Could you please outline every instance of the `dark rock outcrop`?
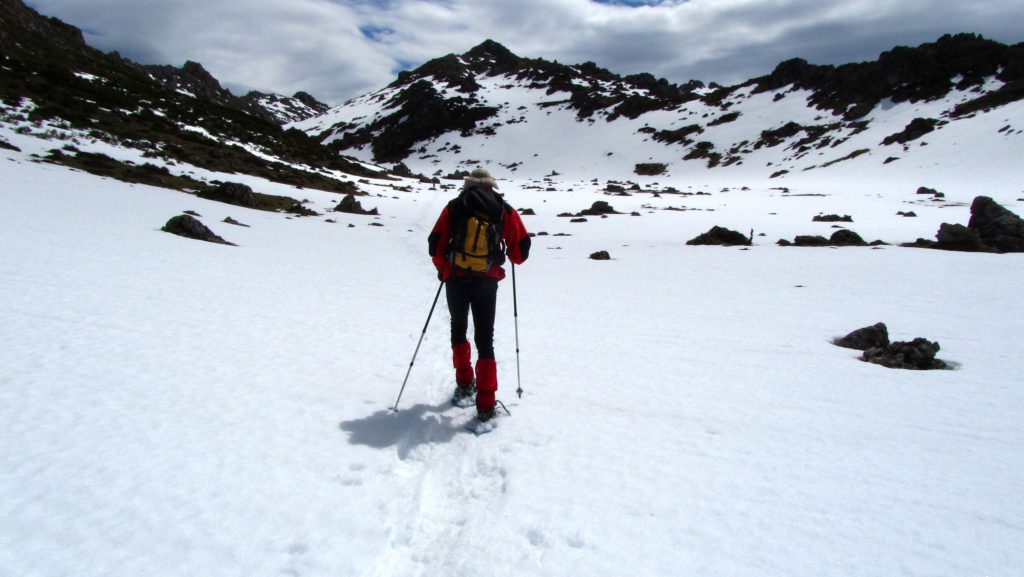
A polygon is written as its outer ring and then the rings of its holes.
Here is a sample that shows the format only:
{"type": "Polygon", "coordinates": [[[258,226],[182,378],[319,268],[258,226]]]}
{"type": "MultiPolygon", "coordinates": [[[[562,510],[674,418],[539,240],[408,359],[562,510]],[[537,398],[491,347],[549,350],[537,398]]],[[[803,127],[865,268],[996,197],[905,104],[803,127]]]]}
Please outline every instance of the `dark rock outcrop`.
{"type": "Polygon", "coordinates": [[[227,241],[214,233],[197,219],[190,215],[184,214],[170,218],[161,230],[165,232],[192,239],[233,246],[238,246],[233,243],[227,241]]]}
{"type": "Polygon", "coordinates": [[[221,184],[211,191],[202,194],[203,198],[250,208],[255,208],[257,205],[256,197],[251,187],[240,183],[226,182],[221,184]]]}
{"type": "Polygon", "coordinates": [[[813,217],[812,220],[814,222],[848,222],[852,223],[853,221],[852,217],[849,215],[840,216],[836,214],[822,215],[819,214],[813,217]]]}
{"type": "Polygon", "coordinates": [[[965,226],[961,224],[956,224],[942,223],[936,236],[937,241],[933,247],[943,250],[970,252],[988,252],[989,248],[983,243],[978,231],[965,226]]]}
{"type": "Polygon", "coordinates": [[[829,246],[829,241],[825,237],[818,235],[801,235],[796,236],[792,244],[796,246],[809,247],[820,247],[829,246]]]}
{"type": "Polygon", "coordinates": [[[933,370],[949,368],[945,362],[934,357],[940,349],[939,343],[922,338],[917,338],[910,342],[895,342],[885,347],[876,347],[867,349],[862,355],[861,360],[891,368],[918,370],[933,370]]]}
{"type": "Polygon", "coordinates": [[[915,140],[933,131],[939,123],[937,119],[923,118],[915,118],[905,127],[903,131],[887,136],[880,144],[887,145],[895,143],[905,144],[910,141],[915,140]]]}
{"type": "Polygon", "coordinates": [[[1018,216],[997,203],[989,197],[979,196],[974,199],[971,208],[971,216],[968,225],[943,223],[936,235],[937,242],[931,242],[921,238],[915,243],[903,245],[954,251],[977,252],[1024,252],[1024,221],[1018,216]]]}
{"type": "Polygon", "coordinates": [[[839,339],[833,342],[838,346],[858,350],[865,351],[871,348],[887,348],[890,344],[887,327],[884,323],[879,322],[871,326],[858,329],[839,339]]]}
{"type": "Polygon", "coordinates": [[[0,138],[0,148],[17,152],[22,152],[19,148],[11,144],[2,138],[0,138]]]}
{"type": "Polygon", "coordinates": [[[977,231],[981,239],[986,245],[999,252],[1024,252],[1024,221],[1018,216],[1000,205],[989,197],[979,196],[974,199],[971,208],[971,216],[968,227],[977,231]]]}
{"type": "Polygon", "coordinates": [[[592,253],[589,258],[593,260],[610,260],[611,258],[609,252],[605,251],[597,251],[599,252],[592,253]]]}
{"type": "Polygon", "coordinates": [[[867,246],[868,243],[856,233],[850,230],[843,229],[835,232],[830,238],[830,245],[835,246],[867,246]]]}
{"type": "Polygon", "coordinates": [[[621,214],[613,208],[607,201],[595,201],[591,207],[580,212],[577,216],[600,216],[608,214],[621,214]]]}
{"type": "Polygon", "coordinates": [[[722,227],[714,226],[707,232],[687,241],[686,245],[710,245],[733,246],[750,246],[753,240],[745,234],[722,227]]]}
{"type": "Polygon", "coordinates": [[[350,194],[345,196],[341,202],[334,208],[334,212],[340,212],[352,214],[377,216],[379,213],[377,207],[370,210],[364,209],[359,201],[352,195],[350,194]]]}
{"type": "Polygon", "coordinates": [[[840,229],[835,232],[827,239],[820,235],[804,235],[796,236],[792,242],[782,238],[777,244],[781,246],[820,247],[870,246],[879,246],[887,244],[882,241],[878,240],[868,243],[859,235],[853,231],[845,229],[840,229]]]}

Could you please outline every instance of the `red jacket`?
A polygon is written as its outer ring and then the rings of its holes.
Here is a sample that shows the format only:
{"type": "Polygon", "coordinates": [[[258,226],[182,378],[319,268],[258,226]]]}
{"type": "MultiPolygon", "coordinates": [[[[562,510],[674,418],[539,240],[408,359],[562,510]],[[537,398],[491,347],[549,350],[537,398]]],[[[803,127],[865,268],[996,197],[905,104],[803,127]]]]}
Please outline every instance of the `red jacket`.
{"type": "MultiPolygon", "coordinates": [[[[453,268],[448,254],[451,237],[451,219],[447,205],[442,211],[433,229],[428,238],[428,248],[434,265],[437,269],[441,279],[446,281],[453,277],[468,276],[475,274],[464,270],[453,268]]],[[[506,255],[508,260],[515,264],[521,264],[528,258],[531,243],[531,239],[517,211],[506,205],[504,211],[504,223],[502,229],[502,235],[506,245],[506,255]]],[[[501,281],[505,276],[505,270],[500,266],[495,266],[482,275],[501,281]]]]}

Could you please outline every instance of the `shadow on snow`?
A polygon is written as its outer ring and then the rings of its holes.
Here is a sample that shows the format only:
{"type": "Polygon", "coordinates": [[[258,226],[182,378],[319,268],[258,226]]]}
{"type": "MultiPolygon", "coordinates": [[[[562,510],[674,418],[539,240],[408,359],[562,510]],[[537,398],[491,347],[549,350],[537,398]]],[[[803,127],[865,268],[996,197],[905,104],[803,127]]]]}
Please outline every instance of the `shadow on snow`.
{"type": "Polygon", "coordinates": [[[417,446],[428,443],[443,443],[451,441],[457,433],[466,432],[461,423],[457,425],[455,417],[443,413],[453,408],[449,401],[436,405],[419,404],[396,412],[389,410],[382,410],[363,418],[340,422],[339,428],[349,434],[349,443],[380,449],[395,446],[399,453],[399,457],[403,459],[417,446]]]}

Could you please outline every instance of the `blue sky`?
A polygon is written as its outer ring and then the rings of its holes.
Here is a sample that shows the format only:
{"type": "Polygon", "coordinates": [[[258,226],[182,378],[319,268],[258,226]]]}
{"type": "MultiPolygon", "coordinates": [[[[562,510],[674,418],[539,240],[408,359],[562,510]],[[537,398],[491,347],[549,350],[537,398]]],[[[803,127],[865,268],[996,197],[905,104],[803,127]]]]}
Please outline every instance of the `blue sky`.
{"type": "Polygon", "coordinates": [[[303,90],[332,105],[382,87],[393,81],[396,72],[449,53],[462,53],[490,37],[521,56],[552,59],[564,63],[591,61],[620,74],[648,72],[678,83],[694,79],[730,84],[768,73],[782,60],[799,56],[817,64],[836,64],[873,59],[891,47],[933,41],[945,33],[974,32],[1005,43],[1024,42],[1024,0],[765,0],[217,0],[28,0],[28,4],[47,16],[54,16],[85,30],[88,43],[143,63],[182,65],[187,59],[200,62],[237,95],[251,89],[288,94],[303,90]]]}

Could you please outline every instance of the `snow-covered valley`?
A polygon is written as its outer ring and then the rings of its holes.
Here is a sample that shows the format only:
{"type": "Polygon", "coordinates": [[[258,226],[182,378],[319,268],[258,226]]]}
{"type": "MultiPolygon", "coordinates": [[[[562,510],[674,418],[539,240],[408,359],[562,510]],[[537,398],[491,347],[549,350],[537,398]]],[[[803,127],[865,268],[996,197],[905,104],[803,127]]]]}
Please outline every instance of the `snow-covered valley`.
{"type": "Polygon", "coordinates": [[[783,193],[776,180],[737,179],[720,171],[636,181],[696,194],[608,196],[588,173],[522,180],[491,166],[510,204],[537,212],[523,221],[536,236],[531,259],[516,271],[522,398],[518,398],[511,278],[500,286],[497,337],[500,395],[512,414],[492,434],[476,437],[462,429],[472,412],[449,405],[452,379],[444,298],[432,318],[397,414],[388,410],[395,400],[438,284],[426,253],[426,233],[453,192],[408,179],[408,193],[379,180],[362,185],[380,218],[328,212],[339,195],[246,180],[256,187],[305,199],[322,216],[296,218],[203,200],[177,191],[124,183],[29,160],[52,144],[10,131],[3,136],[25,152],[0,151],[3,178],[0,412],[4,450],[0,459],[0,573],[13,576],[372,575],[1012,575],[1021,567],[1024,393],[1020,387],[1022,255],[968,254],[896,247],[818,249],[775,246],[776,239],[831,232],[831,224],[810,222],[819,213],[851,214],[858,234],[895,244],[933,235],[941,222],[967,222],[970,199],[983,192],[1020,214],[1020,173],[996,170],[956,175],[909,171],[883,177],[855,166],[815,180],[813,170],[783,193]],[[863,362],[831,339],[882,320],[896,339],[932,338],[954,371],[894,371],[863,362]],[[166,219],[188,209],[237,247],[198,242],[159,232],[166,219]],[[757,234],[750,249],[684,245],[715,224],[757,234]],[[557,214],[585,209],[602,199],[624,214],[573,223],[557,214]],[[914,195],[921,184],[947,193],[942,202],[914,195]],[[610,262],[586,258],[598,249],[611,252],[610,262]],[[221,223],[229,215],[250,228],[221,223]]]}

